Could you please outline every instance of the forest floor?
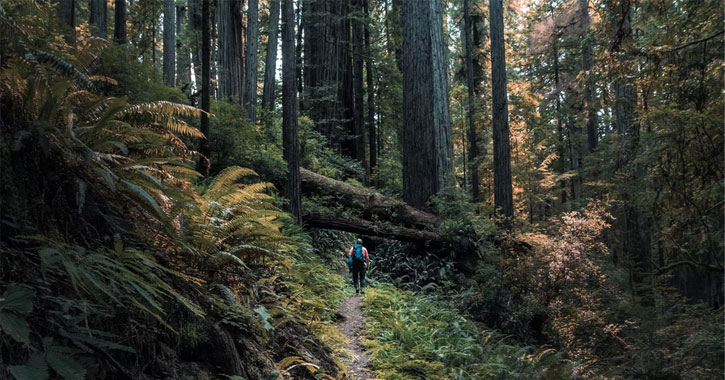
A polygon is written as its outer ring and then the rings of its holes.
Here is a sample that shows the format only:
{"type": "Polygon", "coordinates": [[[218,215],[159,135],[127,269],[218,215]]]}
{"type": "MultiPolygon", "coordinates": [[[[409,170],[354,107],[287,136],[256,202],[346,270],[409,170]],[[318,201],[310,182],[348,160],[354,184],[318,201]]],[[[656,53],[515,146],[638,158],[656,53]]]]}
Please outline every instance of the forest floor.
{"type": "Polygon", "coordinates": [[[369,355],[365,351],[361,343],[362,329],[364,325],[364,319],[361,306],[361,296],[356,294],[351,296],[341,304],[339,313],[345,318],[338,326],[341,333],[349,340],[343,347],[350,352],[350,361],[348,369],[351,380],[365,380],[375,378],[371,368],[369,355]]]}

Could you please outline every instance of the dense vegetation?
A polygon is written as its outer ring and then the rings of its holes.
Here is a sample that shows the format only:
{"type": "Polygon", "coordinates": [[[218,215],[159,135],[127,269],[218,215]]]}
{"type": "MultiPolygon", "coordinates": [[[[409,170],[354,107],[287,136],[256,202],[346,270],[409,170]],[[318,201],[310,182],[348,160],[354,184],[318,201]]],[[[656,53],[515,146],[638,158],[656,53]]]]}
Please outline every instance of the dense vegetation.
{"type": "Polygon", "coordinates": [[[511,2],[471,0],[113,0],[3,0],[0,9],[0,379],[346,379],[351,355],[337,326],[339,305],[352,294],[343,257],[359,233],[371,253],[370,289],[364,296],[364,343],[379,379],[718,379],[725,372],[723,169],[723,5],[715,1],[600,0],[511,2]],[[325,177],[310,177],[300,166],[325,177]]]}

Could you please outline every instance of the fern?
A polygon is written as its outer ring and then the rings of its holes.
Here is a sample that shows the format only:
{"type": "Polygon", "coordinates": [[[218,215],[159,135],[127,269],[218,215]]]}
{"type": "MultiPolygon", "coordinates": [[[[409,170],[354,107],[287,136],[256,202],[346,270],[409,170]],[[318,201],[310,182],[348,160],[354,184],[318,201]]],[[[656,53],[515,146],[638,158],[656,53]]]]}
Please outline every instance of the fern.
{"type": "Polygon", "coordinates": [[[36,62],[46,64],[51,68],[62,75],[72,77],[79,83],[88,88],[93,87],[92,81],[84,74],[71,64],[63,59],[52,54],[42,51],[36,51],[31,53],[26,53],[26,60],[30,54],[34,57],[36,62]]]}
{"type": "Polygon", "coordinates": [[[10,373],[18,380],[45,380],[49,378],[49,371],[47,363],[45,359],[41,353],[33,353],[28,362],[24,365],[11,366],[8,368],[10,373]]]}
{"type": "Polygon", "coordinates": [[[24,286],[14,283],[8,286],[0,300],[0,330],[6,334],[10,335],[13,339],[26,345],[30,343],[29,335],[30,333],[30,327],[25,317],[32,311],[33,305],[34,291],[24,286]]]}

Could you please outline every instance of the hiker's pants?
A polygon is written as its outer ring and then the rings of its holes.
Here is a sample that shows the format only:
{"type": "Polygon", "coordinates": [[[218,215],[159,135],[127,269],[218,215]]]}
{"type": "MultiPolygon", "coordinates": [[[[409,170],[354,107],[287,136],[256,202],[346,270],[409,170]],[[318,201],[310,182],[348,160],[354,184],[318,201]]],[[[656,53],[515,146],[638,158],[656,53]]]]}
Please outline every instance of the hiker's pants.
{"type": "Polygon", "coordinates": [[[355,266],[354,265],[352,274],[353,282],[355,289],[358,290],[366,285],[365,284],[365,277],[366,269],[364,265],[359,265],[361,266],[355,266]]]}

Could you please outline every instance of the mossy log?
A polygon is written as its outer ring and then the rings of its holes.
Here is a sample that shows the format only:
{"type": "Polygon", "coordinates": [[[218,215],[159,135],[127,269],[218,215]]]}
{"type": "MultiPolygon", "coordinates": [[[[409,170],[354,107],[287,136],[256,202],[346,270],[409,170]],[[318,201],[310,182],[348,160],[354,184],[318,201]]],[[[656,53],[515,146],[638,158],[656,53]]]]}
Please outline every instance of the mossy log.
{"type": "Polygon", "coordinates": [[[399,200],[381,194],[372,190],[361,188],[316,173],[300,167],[300,174],[301,186],[303,194],[333,196],[341,205],[362,211],[364,215],[374,215],[378,220],[391,222],[399,226],[418,229],[436,226],[442,222],[441,218],[433,214],[414,208],[399,200]]]}
{"type": "Polygon", "coordinates": [[[326,214],[322,213],[307,213],[302,216],[304,224],[310,227],[339,230],[369,236],[379,237],[390,239],[420,243],[429,243],[435,245],[442,245],[445,241],[443,237],[435,232],[404,227],[399,226],[383,222],[372,222],[364,219],[347,217],[339,215],[326,214]]]}

